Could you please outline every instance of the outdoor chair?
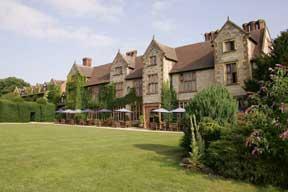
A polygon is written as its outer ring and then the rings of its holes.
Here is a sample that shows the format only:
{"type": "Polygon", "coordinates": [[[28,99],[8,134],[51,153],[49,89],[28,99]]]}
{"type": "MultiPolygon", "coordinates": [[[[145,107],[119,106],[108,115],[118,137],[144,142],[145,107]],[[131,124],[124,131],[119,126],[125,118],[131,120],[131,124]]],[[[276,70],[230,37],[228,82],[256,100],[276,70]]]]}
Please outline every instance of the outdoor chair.
{"type": "Polygon", "coordinates": [[[169,130],[172,131],[179,131],[179,124],[177,123],[170,123],[169,126],[169,130]]]}
{"type": "Polygon", "coordinates": [[[132,122],[130,121],[126,121],[125,123],[125,127],[132,127],[132,122]]]}
{"type": "Polygon", "coordinates": [[[92,119],[88,119],[90,120],[87,120],[87,125],[89,125],[90,126],[94,124],[94,121],[92,119]]]}
{"type": "Polygon", "coordinates": [[[153,130],[157,130],[158,126],[158,123],[152,122],[149,123],[149,128],[153,130]]]}
{"type": "Polygon", "coordinates": [[[139,120],[135,120],[131,122],[131,126],[134,127],[139,127],[139,120]]]}
{"type": "Polygon", "coordinates": [[[125,121],[120,121],[120,126],[121,128],[125,128],[126,126],[126,125],[125,121]]]}
{"type": "Polygon", "coordinates": [[[115,127],[116,128],[121,126],[119,121],[113,121],[113,127],[115,127]]]}

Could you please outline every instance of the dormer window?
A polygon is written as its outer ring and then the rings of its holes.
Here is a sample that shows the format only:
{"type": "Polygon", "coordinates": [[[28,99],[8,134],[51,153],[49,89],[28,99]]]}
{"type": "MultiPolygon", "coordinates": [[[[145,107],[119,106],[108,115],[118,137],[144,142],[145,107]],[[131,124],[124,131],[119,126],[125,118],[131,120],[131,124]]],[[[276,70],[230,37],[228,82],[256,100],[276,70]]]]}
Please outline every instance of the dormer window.
{"type": "Polygon", "coordinates": [[[157,65],[157,58],[154,54],[153,56],[150,56],[150,65],[157,65]]]}
{"type": "Polygon", "coordinates": [[[121,67],[116,67],[115,70],[115,75],[121,75],[122,73],[122,67],[120,66],[121,67]]]}
{"type": "Polygon", "coordinates": [[[227,52],[235,51],[236,49],[235,45],[235,41],[232,40],[224,42],[223,47],[223,51],[224,53],[227,52]]]}

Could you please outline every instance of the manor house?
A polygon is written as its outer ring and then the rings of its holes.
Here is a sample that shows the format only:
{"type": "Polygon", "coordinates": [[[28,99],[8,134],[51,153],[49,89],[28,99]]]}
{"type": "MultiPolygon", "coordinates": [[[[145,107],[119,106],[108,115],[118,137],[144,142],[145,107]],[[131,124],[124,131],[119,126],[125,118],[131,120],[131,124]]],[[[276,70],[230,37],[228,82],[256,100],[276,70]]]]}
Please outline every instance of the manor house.
{"type": "Polygon", "coordinates": [[[133,111],[133,119],[137,120],[142,113],[144,117],[144,126],[148,127],[151,120],[151,110],[161,107],[161,93],[163,82],[170,82],[170,84],[176,91],[179,102],[179,106],[183,106],[200,90],[214,84],[221,84],[227,87],[227,88],[236,99],[246,94],[243,88],[245,81],[252,78],[253,58],[261,53],[270,54],[272,41],[268,30],[264,20],[251,21],[240,26],[228,19],[222,27],[217,30],[211,32],[205,33],[203,42],[195,43],[178,47],[172,47],[168,45],[164,45],[153,38],[143,55],[138,55],[136,50],[131,51],[124,53],[118,52],[112,62],[108,64],[93,66],[91,58],[84,58],[82,65],[74,64],[68,75],[69,76],[78,72],[87,78],[86,87],[91,91],[94,99],[99,92],[100,87],[111,82],[115,83],[117,97],[122,97],[126,95],[131,88],[135,88],[137,95],[142,96],[143,102],[136,106],[125,106],[133,111]]]}

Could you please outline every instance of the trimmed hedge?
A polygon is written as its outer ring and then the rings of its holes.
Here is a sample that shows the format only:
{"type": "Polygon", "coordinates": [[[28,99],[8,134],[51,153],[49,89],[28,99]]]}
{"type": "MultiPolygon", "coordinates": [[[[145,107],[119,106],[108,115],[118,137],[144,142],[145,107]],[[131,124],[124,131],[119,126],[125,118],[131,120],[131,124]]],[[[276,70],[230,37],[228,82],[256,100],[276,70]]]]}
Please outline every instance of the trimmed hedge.
{"type": "Polygon", "coordinates": [[[31,117],[31,113],[34,113],[34,121],[41,122],[46,122],[53,121],[55,116],[55,105],[53,104],[39,104],[35,102],[15,102],[8,100],[1,99],[0,102],[0,122],[29,122],[31,117]]]}

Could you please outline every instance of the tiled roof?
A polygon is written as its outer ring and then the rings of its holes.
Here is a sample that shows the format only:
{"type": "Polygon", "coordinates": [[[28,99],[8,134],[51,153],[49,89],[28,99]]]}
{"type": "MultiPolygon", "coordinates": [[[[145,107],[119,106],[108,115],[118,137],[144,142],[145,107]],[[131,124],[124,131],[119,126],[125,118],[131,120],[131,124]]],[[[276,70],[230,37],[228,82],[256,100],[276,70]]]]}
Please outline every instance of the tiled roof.
{"type": "Polygon", "coordinates": [[[143,68],[144,65],[143,60],[143,56],[139,56],[137,57],[136,58],[135,67],[134,71],[127,75],[126,78],[128,80],[140,78],[142,78],[143,68]]]}
{"type": "Polygon", "coordinates": [[[177,57],[176,53],[175,48],[172,48],[166,45],[160,43],[156,41],[155,41],[158,45],[160,49],[164,52],[166,57],[169,59],[176,61],[177,61],[177,57]]]}
{"type": "Polygon", "coordinates": [[[86,84],[86,86],[99,85],[97,84],[109,83],[110,79],[110,74],[112,63],[108,63],[108,64],[97,66],[96,66],[90,69],[92,69],[91,77],[86,84]]]}
{"type": "Polygon", "coordinates": [[[173,67],[170,73],[175,73],[193,70],[199,70],[203,69],[212,68],[214,67],[214,50],[210,42],[203,42],[201,43],[197,43],[175,48],[178,60],[174,66],[173,67]]]}
{"type": "Polygon", "coordinates": [[[80,65],[76,65],[77,68],[81,75],[85,76],[86,77],[91,77],[92,76],[93,68],[91,67],[80,65]]]}
{"type": "Polygon", "coordinates": [[[250,37],[257,43],[256,48],[254,54],[258,54],[260,53],[262,48],[263,38],[265,31],[265,29],[260,29],[262,30],[255,30],[250,32],[250,37]]]}

